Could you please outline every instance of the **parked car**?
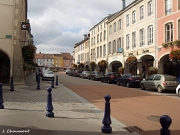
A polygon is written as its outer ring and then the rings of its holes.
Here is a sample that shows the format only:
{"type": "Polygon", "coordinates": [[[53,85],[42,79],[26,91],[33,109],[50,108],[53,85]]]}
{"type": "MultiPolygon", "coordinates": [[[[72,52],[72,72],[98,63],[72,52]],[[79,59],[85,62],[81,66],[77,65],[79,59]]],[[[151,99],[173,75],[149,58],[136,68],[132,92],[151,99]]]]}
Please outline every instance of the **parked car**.
{"type": "Polygon", "coordinates": [[[164,91],[165,90],[170,90],[175,91],[177,86],[178,86],[179,83],[178,82],[176,77],[171,75],[161,74],[152,74],[154,75],[150,75],[148,78],[141,81],[141,88],[142,90],[149,89],[157,90],[160,93],[164,91]]]}
{"type": "Polygon", "coordinates": [[[139,76],[141,75],[135,74],[126,73],[124,74],[117,79],[117,85],[123,85],[127,87],[140,87],[140,82],[141,84],[142,78],[139,76]]]}
{"type": "Polygon", "coordinates": [[[41,77],[43,77],[43,74],[52,70],[48,69],[50,68],[46,69],[43,69],[41,73],[41,77]]]}
{"type": "Polygon", "coordinates": [[[72,72],[73,76],[75,77],[79,77],[82,72],[82,70],[74,70],[76,71],[72,72]]]}
{"type": "Polygon", "coordinates": [[[73,76],[73,74],[75,71],[75,69],[71,69],[68,73],[69,76],[73,76]]]}
{"type": "Polygon", "coordinates": [[[101,80],[101,78],[103,74],[102,72],[98,71],[92,71],[88,77],[89,80],[101,80]]]}
{"type": "Polygon", "coordinates": [[[84,78],[88,78],[91,72],[92,71],[83,71],[80,75],[80,77],[84,79],[84,78]]]}
{"type": "Polygon", "coordinates": [[[66,69],[65,72],[67,75],[68,73],[70,70],[71,69],[66,69]]]}
{"type": "Polygon", "coordinates": [[[180,83],[176,88],[176,92],[179,97],[180,97],[180,83]]]}
{"type": "Polygon", "coordinates": [[[118,77],[121,76],[119,72],[110,72],[108,73],[107,73],[101,77],[101,82],[114,83],[116,83],[118,77]]]}
{"type": "Polygon", "coordinates": [[[54,72],[52,71],[47,71],[49,72],[44,72],[43,77],[42,75],[42,80],[52,80],[54,77],[54,72]]]}

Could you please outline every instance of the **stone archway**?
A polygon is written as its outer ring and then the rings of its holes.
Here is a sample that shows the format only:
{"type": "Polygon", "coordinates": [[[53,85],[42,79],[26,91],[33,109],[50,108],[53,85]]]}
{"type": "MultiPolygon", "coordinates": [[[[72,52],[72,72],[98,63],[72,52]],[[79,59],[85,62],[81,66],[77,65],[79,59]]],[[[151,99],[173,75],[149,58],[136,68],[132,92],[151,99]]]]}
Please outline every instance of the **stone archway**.
{"type": "Polygon", "coordinates": [[[4,83],[3,84],[9,83],[10,73],[10,60],[7,54],[1,50],[0,51],[0,83],[4,83]]]}
{"type": "Polygon", "coordinates": [[[137,70],[139,70],[139,74],[144,78],[147,78],[148,76],[148,71],[149,67],[153,66],[154,68],[155,66],[155,61],[154,56],[153,56],[149,54],[145,55],[144,55],[140,58],[140,62],[138,63],[137,70]]]}
{"type": "Polygon", "coordinates": [[[159,73],[163,74],[174,75],[172,76],[177,76],[177,65],[174,65],[169,59],[169,54],[167,54],[163,56],[160,60],[158,64],[159,73]]]}
{"type": "Polygon", "coordinates": [[[122,67],[122,63],[119,61],[113,61],[109,64],[108,68],[109,66],[108,70],[109,68],[109,72],[119,72],[118,69],[120,67],[122,67]]]}

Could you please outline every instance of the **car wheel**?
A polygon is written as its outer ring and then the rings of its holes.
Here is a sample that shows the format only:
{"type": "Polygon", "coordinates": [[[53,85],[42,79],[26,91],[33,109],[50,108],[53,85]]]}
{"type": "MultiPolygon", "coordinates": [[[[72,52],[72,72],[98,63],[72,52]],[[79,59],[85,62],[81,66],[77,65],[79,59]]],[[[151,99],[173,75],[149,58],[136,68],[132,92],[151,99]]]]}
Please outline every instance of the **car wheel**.
{"type": "Polygon", "coordinates": [[[139,85],[141,86],[141,90],[145,90],[144,84],[139,85]]]}
{"type": "Polygon", "coordinates": [[[180,98],[180,87],[178,90],[178,95],[180,98]]]}
{"type": "Polygon", "coordinates": [[[120,85],[119,81],[117,81],[117,85],[120,85]]]}
{"type": "Polygon", "coordinates": [[[101,79],[101,82],[103,82],[103,79],[101,79]]]}
{"type": "Polygon", "coordinates": [[[128,81],[126,84],[126,87],[130,87],[130,83],[128,81]]]}
{"type": "Polygon", "coordinates": [[[160,94],[161,92],[162,94],[163,90],[162,86],[158,86],[157,89],[160,94]]]}
{"type": "Polygon", "coordinates": [[[90,77],[88,77],[88,80],[90,80],[90,77]]]}

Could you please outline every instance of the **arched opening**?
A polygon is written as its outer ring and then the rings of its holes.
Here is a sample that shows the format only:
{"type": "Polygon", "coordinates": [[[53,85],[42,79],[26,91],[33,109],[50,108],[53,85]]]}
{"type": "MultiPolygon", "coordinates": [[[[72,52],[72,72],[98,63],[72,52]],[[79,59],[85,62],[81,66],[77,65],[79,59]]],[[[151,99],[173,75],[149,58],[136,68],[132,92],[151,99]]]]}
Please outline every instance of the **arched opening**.
{"type": "Polygon", "coordinates": [[[149,67],[154,67],[155,66],[154,63],[154,57],[151,55],[145,55],[140,58],[141,63],[139,65],[141,66],[138,68],[141,68],[141,72],[138,74],[141,74],[142,78],[146,78],[150,75],[148,75],[148,71],[149,67]]]}
{"type": "Polygon", "coordinates": [[[10,60],[7,54],[5,53],[1,50],[0,51],[0,83],[7,84],[5,83],[9,83],[10,73],[10,60]]]}
{"type": "Polygon", "coordinates": [[[111,71],[114,72],[119,72],[118,69],[120,67],[122,67],[122,63],[118,61],[112,61],[109,66],[110,69],[111,67],[111,71]]]}
{"type": "Polygon", "coordinates": [[[173,64],[170,60],[169,58],[169,54],[165,55],[160,59],[159,65],[158,63],[159,67],[158,65],[159,69],[159,73],[160,73],[176,76],[177,74],[177,65],[173,64]]]}

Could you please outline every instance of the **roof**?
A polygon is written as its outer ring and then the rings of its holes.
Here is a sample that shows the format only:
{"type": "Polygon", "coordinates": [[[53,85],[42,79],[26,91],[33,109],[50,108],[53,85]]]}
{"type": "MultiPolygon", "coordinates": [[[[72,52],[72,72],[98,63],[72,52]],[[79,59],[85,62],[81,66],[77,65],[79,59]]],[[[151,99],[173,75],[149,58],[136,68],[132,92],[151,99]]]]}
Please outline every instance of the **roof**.
{"type": "Polygon", "coordinates": [[[75,48],[88,40],[89,40],[89,37],[87,37],[87,38],[75,44],[74,48],[75,48]]]}

